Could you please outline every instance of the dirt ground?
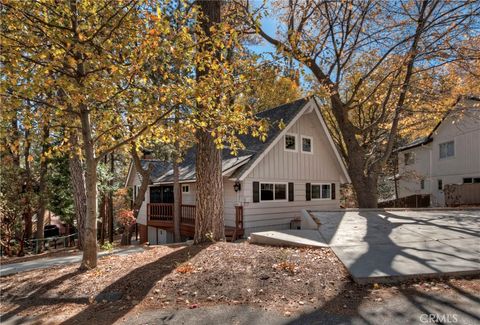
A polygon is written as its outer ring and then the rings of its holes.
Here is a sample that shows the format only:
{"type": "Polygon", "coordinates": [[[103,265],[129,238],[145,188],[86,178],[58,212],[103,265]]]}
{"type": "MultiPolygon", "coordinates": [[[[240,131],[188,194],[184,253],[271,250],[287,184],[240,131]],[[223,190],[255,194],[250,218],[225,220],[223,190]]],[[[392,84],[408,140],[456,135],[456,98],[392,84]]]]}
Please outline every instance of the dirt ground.
{"type": "Polygon", "coordinates": [[[433,291],[454,295],[454,288],[473,293],[480,293],[480,279],[472,278],[413,282],[396,286],[369,285],[365,286],[356,285],[350,279],[345,268],[329,248],[313,249],[282,248],[252,245],[245,243],[220,243],[198,246],[162,246],[152,247],[141,253],[124,256],[108,256],[100,259],[97,269],[84,272],[78,272],[78,264],[22,273],[1,278],[1,313],[4,320],[13,315],[24,317],[35,316],[40,324],[51,323],[77,324],[95,321],[95,324],[111,324],[129,314],[147,309],[194,308],[215,304],[246,304],[271,310],[277,310],[285,315],[293,315],[305,307],[321,308],[346,314],[354,313],[358,304],[371,303],[380,303],[392,296],[410,291],[433,291]]]}

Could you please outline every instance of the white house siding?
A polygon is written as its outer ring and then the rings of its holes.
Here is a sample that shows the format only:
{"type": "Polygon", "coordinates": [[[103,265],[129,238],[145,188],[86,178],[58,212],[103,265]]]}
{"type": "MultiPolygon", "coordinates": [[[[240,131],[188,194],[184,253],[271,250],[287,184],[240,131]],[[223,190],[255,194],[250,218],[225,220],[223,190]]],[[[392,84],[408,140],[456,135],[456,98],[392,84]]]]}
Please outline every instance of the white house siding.
{"type": "Polygon", "coordinates": [[[437,186],[438,179],[442,179],[444,187],[447,184],[463,184],[463,177],[480,177],[480,110],[474,114],[470,111],[459,120],[456,118],[448,118],[442,123],[433,137],[432,148],[432,183],[434,184],[432,194],[432,205],[445,206],[443,191],[439,190],[437,186]],[[454,157],[442,159],[439,158],[439,144],[452,140],[454,141],[455,155],[454,157]]]}
{"type": "MultiPolygon", "coordinates": [[[[445,119],[433,135],[433,141],[424,147],[413,148],[409,151],[414,152],[418,155],[420,161],[414,166],[405,166],[403,161],[404,153],[408,151],[401,151],[399,158],[399,170],[402,176],[408,174],[407,170],[416,169],[420,172],[425,171],[425,166],[429,166],[426,182],[426,188],[425,193],[431,193],[431,206],[445,206],[443,191],[438,189],[438,180],[441,179],[444,186],[448,184],[462,184],[465,177],[480,177],[480,110],[467,110],[464,114],[450,116],[445,119]],[[454,147],[455,153],[454,157],[440,159],[439,152],[439,144],[454,140],[454,147]]],[[[402,179],[399,183],[402,197],[418,193],[412,189],[419,188],[419,182],[412,184],[412,180],[402,179]]]]}
{"type": "Polygon", "coordinates": [[[287,134],[297,134],[297,152],[285,151],[283,136],[249,174],[242,183],[241,203],[244,207],[244,227],[247,235],[253,231],[279,229],[287,229],[291,220],[300,216],[301,209],[330,209],[339,208],[339,186],[343,176],[339,163],[315,112],[310,112],[300,117],[291,128],[287,130],[287,134]],[[253,181],[266,182],[294,182],[294,201],[279,202],[275,201],[253,203],[253,181]],[[306,183],[336,183],[336,199],[315,200],[306,201],[306,183]],[[313,154],[301,152],[301,135],[313,137],[313,154]]]}
{"type": "Polygon", "coordinates": [[[417,194],[426,194],[430,193],[432,185],[430,179],[431,169],[430,163],[431,147],[428,143],[427,145],[402,152],[399,157],[399,166],[401,166],[401,173],[402,177],[398,185],[399,196],[402,197],[417,194]],[[405,165],[405,154],[414,152],[414,163],[409,165],[405,165]],[[421,181],[423,178],[425,185],[423,191],[421,188],[421,181]]]}
{"type": "Polygon", "coordinates": [[[240,190],[238,193],[234,191],[234,186],[235,182],[231,181],[224,177],[224,214],[225,222],[224,220],[226,226],[235,226],[235,207],[239,202],[240,194],[240,190]]]}
{"type": "Polygon", "coordinates": [[[183,183],[182,182],[181,187],[185,186],[189,186],[189,192],[187,193],[183,193],[182,191],[182,204],[193,205],[195,205],[196,188],[196,184],[194,183],[183,183]]]}

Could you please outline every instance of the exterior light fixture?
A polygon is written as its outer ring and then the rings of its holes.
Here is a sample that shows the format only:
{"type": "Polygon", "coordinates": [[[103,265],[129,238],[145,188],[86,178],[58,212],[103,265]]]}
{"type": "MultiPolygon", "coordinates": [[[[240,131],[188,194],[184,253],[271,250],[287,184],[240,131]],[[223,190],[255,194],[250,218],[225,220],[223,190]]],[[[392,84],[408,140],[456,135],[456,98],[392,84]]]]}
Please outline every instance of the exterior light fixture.
{"type": "Polygon", "coordinates": [[[241,186],[240,182],[236,181],[233,187],[234,187],[234,191],[237,192],[241,190],[241,186]]]}

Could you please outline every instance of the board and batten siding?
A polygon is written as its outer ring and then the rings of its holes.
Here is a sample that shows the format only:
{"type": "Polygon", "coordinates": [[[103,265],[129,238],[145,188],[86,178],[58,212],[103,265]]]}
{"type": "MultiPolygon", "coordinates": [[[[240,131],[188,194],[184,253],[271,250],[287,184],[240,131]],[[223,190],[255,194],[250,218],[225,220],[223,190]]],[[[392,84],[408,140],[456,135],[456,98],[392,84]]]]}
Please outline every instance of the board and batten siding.
{"type": "MultiPolygon", "coordinates": [[[[438,181],[442,180],[443,186],[450,184],[463,184],[463,178],[470,177],[480,177],[480,110],[474,109],[470,109],[463,113],[455,114],[448,116],[440,125],[433,135],[433,141],[423,146],[413,148],[399,153],[399,171],[401,175],[399,186],[401,197],[422,193],[427,193],[431,194],[431,206],[445,206],[443,190],[438,189],[438,181]],[[440,144],[450,141],[454,141],[454,157],[440,158],[440,144]],[[404,159],[406,152],[411,152],[415,153],[415,164],[405,166],[404,159]],[[414,174],[425,175],[425,191],[420,191],[420,180],[409,176],[414,174]]],[[[465,101],[464,107],[473,107],[476,102],[465,101]]]]}
{"type": "Polygon", "coordinates": [[[340,186],[345,180],[339,163],[316,114],[314,110],[302,116],[285,132],[296,135],[296,144],[297,150],[293,152],[284,150],[284,138],[283,136],[246,177],[242,183],[242,192],[241,203],[244,207],[244,227],[247,235],[253,231],[284,229],[289,228],[291,220],[300,216],[302,209],[334,209],[339,208],[340,186]],[[253,182],[290,182],[294,183],[294,201],[284,201],[253,202],[253,182]],[[316,184],[321,183],[335,183],[335,199],[306,200],[306,183],[316,184]],[[312,137],[313,153],[302,153],[301,148],[301,135],[312,137]]]}

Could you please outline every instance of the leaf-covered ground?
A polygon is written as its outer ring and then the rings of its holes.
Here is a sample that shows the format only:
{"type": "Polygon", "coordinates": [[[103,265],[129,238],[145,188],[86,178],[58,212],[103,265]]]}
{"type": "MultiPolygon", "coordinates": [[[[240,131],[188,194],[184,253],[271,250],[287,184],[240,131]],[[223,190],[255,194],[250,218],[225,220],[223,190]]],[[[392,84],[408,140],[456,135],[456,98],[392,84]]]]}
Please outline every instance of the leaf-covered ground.
{"type": "Polygon", "coordinates": [[[423,282],[404,284],[400,286],[360,286],[352,283],[345,269],[329,248],[307,249],[283,248],[251,245],[246,243],[221,243],[199,246],[164,246],[152,247],[141,253],[124,256],[110,256],[100,259],[98,269],[79,273],[77,264],[43,270],[32,271],[1,278],[1,307],[2,319],[7,320],[10,316],[33,317],[41,323],[81,324],[85,323],[110,324],[125,317],[129,313],[138,313],[146,309],[198,308],[214,304],[247,304],[280,312],[290,316],[306,308],[321,308],[347,314],[353,313],[361,303],[379,303],[400,292],[423,291],[454,292],[454,288],[472,292],[480,292],[480,279],[447,280],[442,282],[423,282]]]}

